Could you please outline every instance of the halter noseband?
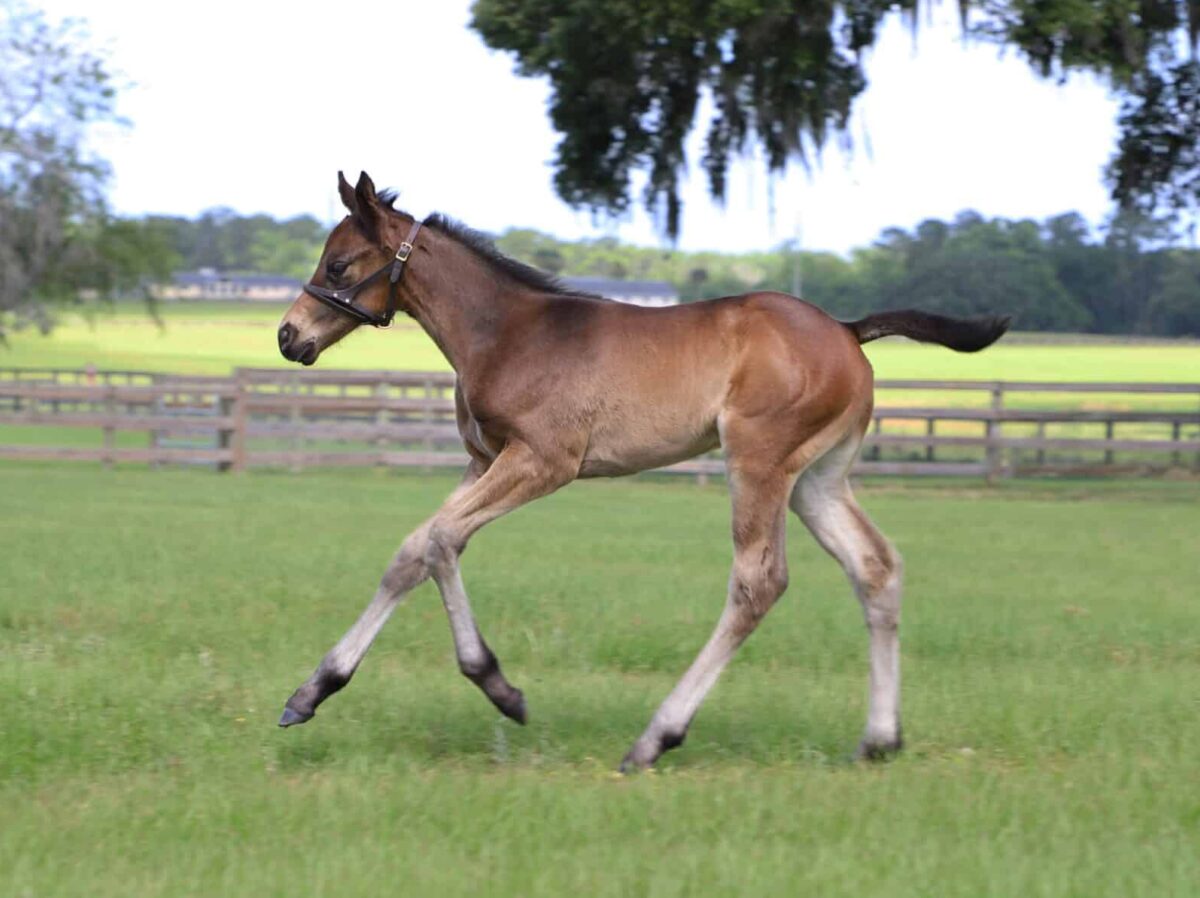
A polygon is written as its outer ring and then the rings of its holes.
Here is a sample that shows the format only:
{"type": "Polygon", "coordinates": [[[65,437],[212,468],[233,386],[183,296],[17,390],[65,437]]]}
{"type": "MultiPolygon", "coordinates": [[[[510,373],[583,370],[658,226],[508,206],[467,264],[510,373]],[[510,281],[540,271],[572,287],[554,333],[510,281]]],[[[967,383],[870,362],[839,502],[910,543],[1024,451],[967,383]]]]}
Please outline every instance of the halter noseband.
{"type": "Polygon", "coordinates": [[[339,290],[332,290],[306,282],[301,289],[325,305],[364,323],[383,328],[389,327],[397,309],[397,286],[412,252],[414,242],[422,223],[415,221],[405,240],[400,243],[393,258],[382,267],[352,286],[339,290]],[[388,271],[389,288],[387,305],[383,315],[376,314],[355,303],[355,298],[363,290],[381,276],[388,271]]]}

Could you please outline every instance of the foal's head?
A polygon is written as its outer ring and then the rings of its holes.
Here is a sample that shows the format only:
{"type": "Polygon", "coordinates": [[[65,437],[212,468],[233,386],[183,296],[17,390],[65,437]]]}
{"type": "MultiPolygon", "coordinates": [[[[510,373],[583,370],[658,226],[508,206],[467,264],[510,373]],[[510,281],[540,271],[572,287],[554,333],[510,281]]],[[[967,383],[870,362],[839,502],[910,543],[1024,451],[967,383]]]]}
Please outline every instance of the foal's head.
{"type": "Polygon", "coordinates": [[[390,208],[387,194],[380,199],[370,178],[364,171],[353,188],[339,171],[338,178],[339,194],[349,213],[330,233],[314,274],[283,317],[278,334],[279,348],[286,359],[312,365],[322,352],[364,323],[384,325],[390,321],[389,301],[394,299],[395,285],[390,276],[396,250],[405,238],[401,230],[406,224],[390,208]]]}

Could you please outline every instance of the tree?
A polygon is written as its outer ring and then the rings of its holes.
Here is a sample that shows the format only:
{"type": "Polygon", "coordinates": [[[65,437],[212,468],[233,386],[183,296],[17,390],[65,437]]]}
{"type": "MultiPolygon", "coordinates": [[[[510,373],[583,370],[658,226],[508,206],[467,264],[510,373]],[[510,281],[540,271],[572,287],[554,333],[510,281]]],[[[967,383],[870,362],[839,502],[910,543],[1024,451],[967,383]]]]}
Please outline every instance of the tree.
{"type": "Polygon", "coordinates": [[[1047,254],[1059,282],[1075,301],[1090,312],[1093,329],[1102,332],[1119,330],[1117,317],[1112,310],[1116,270],[1115,254],[1102,245],[1091,241],[1090,229],[1085,219],[1075,211],[1050,218],[1041,226],[1047,254]]]}
{"type": "MultiPolygon", "coordinates": [[[[853,250],[848,259],[830,253],[800,252],[803,297],[843,320],[859,319],[871,312],[914,305],[948,314],[969,315],[1001,308],[1016,315],[1018,328],[1029,330],[1083,330],[1104,333],[1147,333],[1167,336],[1196,333],[1200,316],[1200,250],[1167,249],[1168,224],[1130,211],[1113,216],[1101,234],[1093,234],[1086,221],[1073,211],[1043,221],[988,219],[968,209],[950,221],[926,220],[909,232],[895,227],[885,230],[873,246],[853,250]]],[[[670,281],[684,302],[761,290],[793,290],[798,257],[795,245],[787,241],[769,252],[733,254],[656,249],[623,245],[610,238],[566,242],[537,231],[512,229],[497,238],[502,249],[530,264],[561,259],[565,275],[626,275],[634,278],[670,281]]]]}
{"type": "MultiPolygon", "coordinates": [[[[1089,310],[1063,287],[1042,234],[1042,227],[1031,221],[985,220],[975,212],[963,212],[951,224],[933,219],[920,223],[912,234],[896,229],[888,229],[873,249],[856,252],[852,289],[843,291],[847,311],[838,313],[851,317],[882,309],[916,306],[951,315],[976,315],[1000,308],[1015,315],[1018,328],[1033,330],[1083,330],[1091,325],[1089,310]]],[[[815,293],[810,297],[824,305],[815,293]]]]}
{"type": "MultiPolygon", "coordinates": [[[[860,53],[874,43],[881,19],[891,11],[902,10],[916,27],[917,0],[666,0],[644,4],[631,0],[474,0],[472,24],[490,47],[514,53],[521,75],[548,77],[551,90],[549,117],[560,135],[553,179],[558,193],[569,205],[619,214],[629,208],[634,172],[646,173],[644,200],[673,240],[679,232],[681,209],[679,186],[685,163],[684,140],[693,127],[702,94],[713,100],[703,161],[713,197],[723,199],[728,163],[754,143],[762,147],[770,172],[781,172],[792,159],[805,164],[833,134],[845,136],[853,102],[867,86],[860,53]]],[[[1105,77],[1126,100],[1120,119],[1123,138],[1109,175],[1116,196],[1125,205],[1166,203],[1200,208],[1200,179],[1195,176],[1200,148],[1200,69],[1193,54],[1200,36],[1200,0],[958,0],[965,29],[975,37],[1015,48],[1045,77],[1062,77],[1073,71],[1090,71],[1105,77]]]]}
{"type": "Polygon", "coordinates": [[[170,259],[155,252],[163,247],[142,225],[113,218],[106,209],[103,191],[109,167],[86,148],[89,131],[95,123],[117,121],[115,80],[103,57],[89,49],[83,25],[71,20],[55,24],[17,0],[0,0],[0,338],[7,328],[32,322],[47,330],[52,320],[50,310],[54,302],[78,301],[85,292],[107,295],[136,286],[147,272],[160,274],[170,259]]]}
{"type": "Polygon", "coordinates": [[[1172,264],[1163,278],[1160,287],[1150,299],[1143,320],[1143,329],[1151,333],[1200,337],[1200,253],[1193,251],[1187,254],[1178,252],[1172,254],[1172,264]]]}
{"type": "MultiPolygon", "coordinates": [[[[1200,66],[1195,59],[1175,61],[1168,47],[1154,55],[1154,63],[1131,79],[1122,101],[1119,120],[1121,134],[1117,153],[1108,168],[1108,177],[1116,195],[1124,200],[1124,205],[1147,215],[1162,210],[1177,214],[1200,211],[1200,66]]],[[[1200,11],[1196,11],[1193,29],[1200,26],[1200,11]]]]}

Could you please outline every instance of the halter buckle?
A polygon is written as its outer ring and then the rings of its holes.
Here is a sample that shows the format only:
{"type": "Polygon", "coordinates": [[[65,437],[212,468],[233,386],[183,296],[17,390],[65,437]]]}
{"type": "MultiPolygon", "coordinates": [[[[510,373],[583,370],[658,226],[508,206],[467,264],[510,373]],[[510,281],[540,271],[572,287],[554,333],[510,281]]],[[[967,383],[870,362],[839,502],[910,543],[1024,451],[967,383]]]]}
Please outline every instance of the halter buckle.
{"type": "Polygon", "coordinates": [[[400,262],[407,262],[413,250],[413,246],[409,241],[404,241],[400,243],[395,255],[395,259],[400,262]]]}

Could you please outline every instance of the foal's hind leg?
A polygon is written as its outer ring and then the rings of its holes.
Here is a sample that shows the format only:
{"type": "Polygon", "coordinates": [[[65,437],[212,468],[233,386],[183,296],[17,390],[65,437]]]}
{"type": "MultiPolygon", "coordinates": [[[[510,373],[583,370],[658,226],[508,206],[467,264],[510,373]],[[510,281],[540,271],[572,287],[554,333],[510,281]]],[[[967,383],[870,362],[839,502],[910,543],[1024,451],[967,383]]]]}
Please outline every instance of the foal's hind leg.
{"type": "Polygon", "coordinates": [[[898,750],[902,743],[899,708],[900,679],[898,634],[901,600],[902,560],[890,542],[878,530],[857,503],[847,482],[847,472],[857,453],[858,439],[840,446],[811,466],[801,477],[793,491],[790,504],[825,550],[840,562],[849,577],[862,606],[870,640],[870,693],[867,725],[858,751],[859,757],[877,759],[898,750]]]}
{"type": "Polygon", "coordinates": [[[779,469],[762,475],[730,470],[730,487],[733,504],[733,530],[735,553],[725,608],[713,634],[687,672],[657,711],[648,726],[621,763],[622,772],[648,767],[665,751],[680,745],[700,704],[734,654],[788,586],[785,541],[786,498],[793,478],[779,469]]]}

